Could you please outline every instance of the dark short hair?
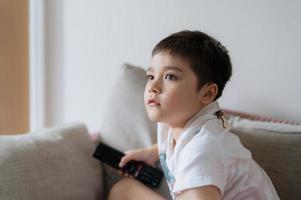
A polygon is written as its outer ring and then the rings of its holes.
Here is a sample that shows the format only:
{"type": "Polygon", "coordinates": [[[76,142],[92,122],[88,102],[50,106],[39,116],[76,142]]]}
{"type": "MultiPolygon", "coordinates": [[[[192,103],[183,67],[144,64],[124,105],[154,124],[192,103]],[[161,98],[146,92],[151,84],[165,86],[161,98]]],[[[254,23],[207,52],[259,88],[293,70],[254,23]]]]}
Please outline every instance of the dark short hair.
{"type": "Polygon", "coordinates": [[[215,83],[218,87],[218,91],[217,95],[214,100],[218,99],[222,94],[225,85],[230,78],[232,74],[232,67],[230,57],[227,50],[220,42],[206,34],[202,32],[198,31],[194,31],[184,30],[170,35],[159,42],[154,48],[152,52],[152,56],[158,53],[163,52],[167,53],[172,56],[179,56],[188,61],[190,67],[196,74],[198,78],[198,85],[197,90],[201,89],[205,85],[211,83],[215,83]]]}

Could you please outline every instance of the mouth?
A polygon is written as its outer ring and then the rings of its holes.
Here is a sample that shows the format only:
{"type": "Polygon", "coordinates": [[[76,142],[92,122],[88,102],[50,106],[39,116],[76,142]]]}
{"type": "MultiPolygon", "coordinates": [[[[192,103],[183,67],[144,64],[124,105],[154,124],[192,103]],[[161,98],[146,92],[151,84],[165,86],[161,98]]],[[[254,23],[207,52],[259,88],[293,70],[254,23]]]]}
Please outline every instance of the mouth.
{"type": "Polygon", "coordinates": [[[155,100],[154,99],[150,99],[150,101],[149,99],[147,104],[150,106],[158,106],[161,104],[159,103],[155,100]]]}

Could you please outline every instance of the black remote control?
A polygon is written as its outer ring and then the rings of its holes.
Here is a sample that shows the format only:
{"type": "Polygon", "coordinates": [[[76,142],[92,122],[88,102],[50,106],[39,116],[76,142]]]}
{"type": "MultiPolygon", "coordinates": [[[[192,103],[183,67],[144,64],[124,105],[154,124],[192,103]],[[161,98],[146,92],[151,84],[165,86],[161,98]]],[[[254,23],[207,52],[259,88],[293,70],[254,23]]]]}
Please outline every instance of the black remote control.
{"type": "Polygon", "coordinates": [[[99,143],[99,144],[96,150],[93,155],[93,157],[98,159],[104,163],[109,165],[115,168],[131,175],[138,180],[144,184],[148,186],[153,188],[158,187],[161,181],[163,176],[163,172],[159,169],[153,167],[143,162],[137,161],[130,161],[122,168],[119,167],[119,163],[121,159],[125,154],[103,143],[99,143]]]}

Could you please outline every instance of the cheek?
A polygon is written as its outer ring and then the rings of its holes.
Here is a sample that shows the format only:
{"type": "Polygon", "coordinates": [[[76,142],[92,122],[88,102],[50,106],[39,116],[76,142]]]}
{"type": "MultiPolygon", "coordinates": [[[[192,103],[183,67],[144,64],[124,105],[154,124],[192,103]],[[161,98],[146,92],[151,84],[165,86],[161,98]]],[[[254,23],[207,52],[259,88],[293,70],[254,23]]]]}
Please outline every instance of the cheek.
{"type": "Polygon", "coordinates": [[[183,105],[184,101],[183,94],[182,94],[177,91],[174,92],[172,91],[167,94],[166,93],[165,105],[168,107],[174,108],[181,107],[183,105]]]}
{"type": "Polygon", "coordinates": [[[147,89],[145,87],[144,94],[144,105],[148,104],[147,103],[146,100],[147,102],[148,94],[147,89]]]}
{"type": "Polygon", "coordinates": [[[174,109],[181,110],[190,110],[190,107],[196,106],[194,105],[197,104],[197,99],[196,94],[194,94],[187,92],[189,90],[177,90],[177,91],[169,93],[167,96],[166,101],[166,106],[174,109]],[[177,92],[180,91],[182,92],[177,92]]]}

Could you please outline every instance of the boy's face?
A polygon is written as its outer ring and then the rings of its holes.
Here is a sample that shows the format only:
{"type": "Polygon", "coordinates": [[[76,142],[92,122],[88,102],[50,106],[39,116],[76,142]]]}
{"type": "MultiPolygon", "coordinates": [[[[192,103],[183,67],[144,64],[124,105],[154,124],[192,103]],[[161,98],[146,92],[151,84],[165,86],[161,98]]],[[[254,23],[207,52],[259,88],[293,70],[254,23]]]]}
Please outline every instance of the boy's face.
{"type": "Polygon", "coordinates": [[[152,58],[150,67],[147,71],[148,82],[145,88],[144,97],[145,106],[149,117],[152,121],[166,123],[172,126],[179,127],[183,127],[191,117],[202,109],[205,105],[202,101],[202,97],[201,92],[203,88],[199,91],[197,91],[197,83],[198,83],[196,74],[190,69],[188,62],[181,58],[176,56],[172,56],[166,53],[162,52],[154,55],[152,58]]]}

